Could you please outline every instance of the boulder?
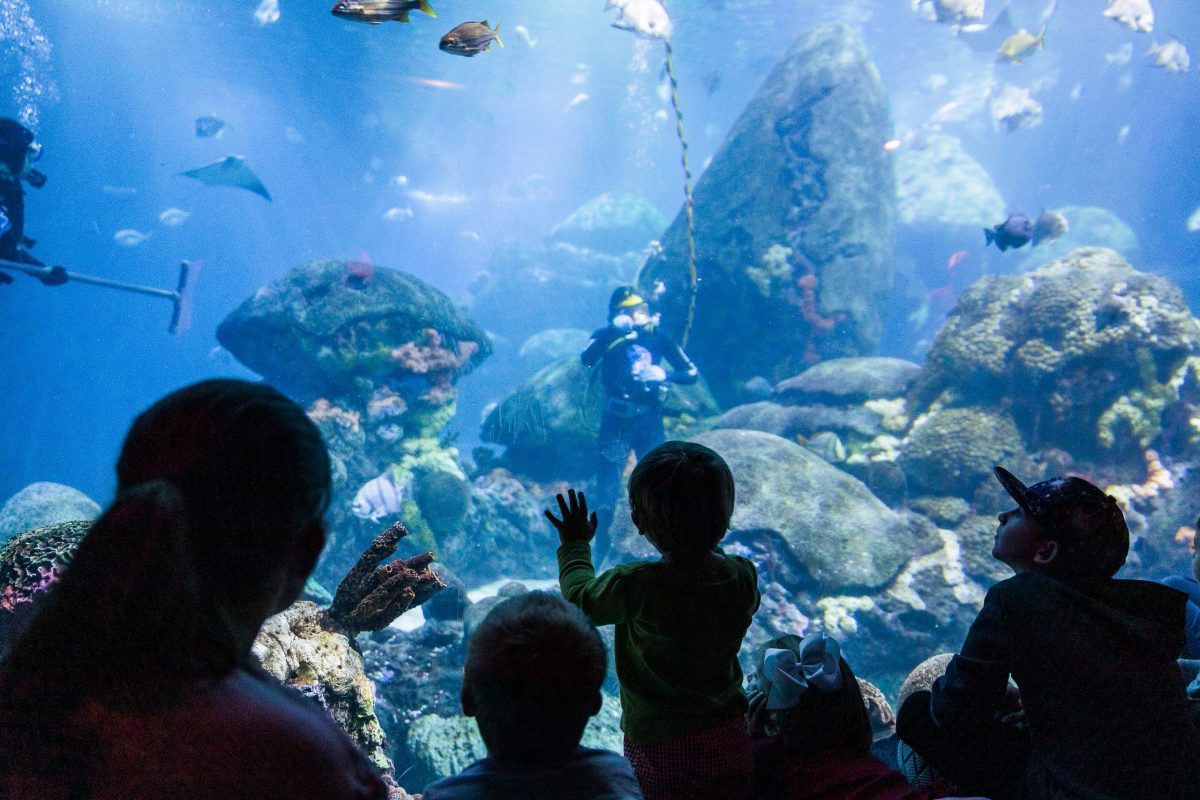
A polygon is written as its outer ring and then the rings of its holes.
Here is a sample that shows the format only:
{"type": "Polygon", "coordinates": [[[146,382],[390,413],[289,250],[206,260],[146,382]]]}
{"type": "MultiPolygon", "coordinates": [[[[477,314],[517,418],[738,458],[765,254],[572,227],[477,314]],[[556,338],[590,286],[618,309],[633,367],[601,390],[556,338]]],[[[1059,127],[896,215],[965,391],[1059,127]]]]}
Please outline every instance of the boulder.
{"type": "Polygon", "coordinates": [[[487,336],[446,295],[408,273],[352,262],[315,261],[296,269],[256,292],[218,326],[216,339],[241,362],[271,383],[308,400],[354,391],[359,377],[380,383],[390,380],[404,384],[404,395],[425,396],[432,390],[446,391],[453,381],[485,359],[492,349],[487,336]]]}
{"type": "Polygon", "coordinates": [[[920,372],[920,365],[898,358],[859,357],[832,359],[820,362],[795,376],[779,382],[775,388],[776,396],[792,404],[819,403],[846,405],[872,399],[904,396],[920,372]]]}
{"type": "Polygon", "coordinates": [[[82,520],[93,521],[101,512],[100,506],[87,495],[72,487],[53,482],[36,482],[25,487],[8,499],[0,509],[0,544],[25,531],[63,522],[82,520]]]}
{"type": "Polygon", "coordinates": [[[578,356],[587,346],[591,332],[577,328],[552,328],[540,331],[527,338],[518,348],[517,355],[522,364],[528,368],[537,369],[568,356],[578,356]]]}
{"type": "MultiPolygon", "coordinates": [[[[496,406],[485,419],[481,434],[483,441],[507,446],[504,461],[516,471],[537,480],[573,480],[588,477],[594,473],[597,458],[595,445],[599,428],[604,392],[595,373],[587,373],[577,356],[567,356],[540,370],[496,406]]],[[[703,380],[690,386],[673,385],[664,407],[664,416],[678,420],[693,421],[717,413],[716,405],[703,380]]]]}
{"type": "Polygon", "coordinates": [[[1005,218],[1006,206],[993,181],[982,165],[966,152],[958,138],[942,133],[926,132],[896,152],[895,165],[898,189],[898,220],[905,225],[925,228],[955,226],[976,228],[993,226],[1005,218]]]}
{"type": "MultiPolygon", "coordinates": [[[[849,26],[835,22],[803,34],[758,90],[703,174],[694,191],[695,240],[699,291],[688,349],[723,405],[735,400],[745,381],[759,374],[777,379],[823,357],[861,354],[872,349],[880,336],[882,311],[891,283],[895,220],[895,182],[891,157],[880,145],[892,136],[887,94],[864,43],[849,26]]],[[[660,301],[665,325],[678,338],[687,318],[689,277],[686,216],[682,211],[662,238],[663,253],[647,260],[637,282],[647,292],[660,280],[666,289],[660,301]]]]}
{"type": "Polygon", "coordinates": [[[1161,411],[1177,397],[1188,359],[1200,352],[1200,324],[1191,314],[1181,289],[1167,277],[1137,271],[1113,250],[1084,247],[1027,274],[983,277],[964,293],[934,341],[924,367],[910,395],[912,414],[934,403],[992,408],[1005,401],[1028,450],[1059,448],[1078,457],[1117,454],[1146,447],[1159,432],[1161,411]]]}
{"type": "Polygon", "coordinates": [[[599,195],[576,210],[551,231],[550,240],[608,253],[619,254],[629,251],[641,251],[653,240],[657,239],[667,227],[668,219],[644,197],[629,193],[611,192],[599,195]]]}
{"type": "MultiPolygon", "coordinates": [[[[806,575],[790,582],[789,590],[805,583],[825,592],[855,587],[871,591],[884,586],[897,574],[913,550],[913,538],[904,520],[881,502],[862,483],[794,442],[759,431],[715,430],[691,438],[719,453],[729,465],[735,480],[737,500],[730,530],[735,531],[773,532],[806,575]]],[[[644,546],[619,509],[614,516],[615,542],[626,551],[645,556],[644,546]]]]}

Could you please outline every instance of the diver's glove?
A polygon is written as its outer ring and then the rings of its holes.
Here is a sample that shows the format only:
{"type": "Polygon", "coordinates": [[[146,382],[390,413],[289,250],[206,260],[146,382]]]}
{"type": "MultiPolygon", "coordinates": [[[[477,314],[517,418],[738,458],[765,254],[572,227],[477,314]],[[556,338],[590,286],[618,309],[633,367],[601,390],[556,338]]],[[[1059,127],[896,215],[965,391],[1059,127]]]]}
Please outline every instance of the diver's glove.
{"type": "Polygon", "coordinates": [[[67,282],[69,278],[66,269],[61,266],[51,266],[47,272],[37,277],[44,285],[51,286],[61,285],[67,282]]]}

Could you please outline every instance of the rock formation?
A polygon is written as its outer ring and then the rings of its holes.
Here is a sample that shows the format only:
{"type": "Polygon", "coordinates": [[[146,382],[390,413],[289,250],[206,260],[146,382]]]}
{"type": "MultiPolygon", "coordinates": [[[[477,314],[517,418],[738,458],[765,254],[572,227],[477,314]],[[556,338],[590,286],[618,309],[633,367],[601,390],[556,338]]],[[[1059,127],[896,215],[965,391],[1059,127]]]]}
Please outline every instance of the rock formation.
{"type": "MultiPolygon", "coordinates": [[[[895,218],[895,183],[892,161],[881,145],[892,135],[887,96],[865,46],[847,25],[823,25],[801,37],[756,93],[695,187],[695,214],[699,291],[689,350],[720,401],[727,404],[743,381],[760,374],[776,381],[823,357],[864,354],[879,338],[884,295],[890,287],[895,218]]],[[[663,253],[646,261],[638,280],[646,292],[661,280],[667,289],[660,302],[666,327],[677,337],[683,328],[688,300],[686,225],[682,212],[662,238],[663,253]]]]}

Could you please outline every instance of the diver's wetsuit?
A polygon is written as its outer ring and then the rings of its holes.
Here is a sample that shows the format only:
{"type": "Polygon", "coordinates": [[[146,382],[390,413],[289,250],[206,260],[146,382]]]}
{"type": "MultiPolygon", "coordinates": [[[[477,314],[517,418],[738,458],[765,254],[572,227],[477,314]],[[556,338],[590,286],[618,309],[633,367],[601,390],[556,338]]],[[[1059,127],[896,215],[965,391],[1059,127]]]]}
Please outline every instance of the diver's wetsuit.
{"type": "Polygon", "coordinates": [[[654,328],[635,328],[627,330],[610,325],[595,332],[581,357],[584,366],[590,368],[598,363],[605,397],[598,438],[597,481],[594,506],[600,518],[595,544],[596,564],[600,563],[608,548],[608,528],[626,458],[631,448],[639,459],[665,440],[662,409],[667,383],[692,384],[698,380],[698,370],[680,347],[670,337],[654,328]],[[666,374],[665,380],[648,380],[645,370],[664,359],[675,370],[666,374]]]}

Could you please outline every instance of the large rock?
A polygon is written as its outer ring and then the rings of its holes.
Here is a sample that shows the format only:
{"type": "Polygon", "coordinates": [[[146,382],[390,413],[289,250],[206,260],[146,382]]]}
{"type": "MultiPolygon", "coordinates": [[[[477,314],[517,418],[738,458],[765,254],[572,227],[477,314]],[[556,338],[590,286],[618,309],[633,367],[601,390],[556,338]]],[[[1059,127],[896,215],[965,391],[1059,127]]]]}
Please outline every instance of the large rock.
{"type": "MultiPolygon", "coordinates": [[[[496,406],[485,419],[481,433],[483,441],[507,446],[504,462],[515,470],[536,480],[571,480],[589,476],[594,472],[597,458],[596,445],[604,393],[597,376],[586,371],[577,356],[567,356],[540,370],[496,406]]],[[[674,420],[688,423],[716,413],[716,405],[703,380],[690,386],[673,385],[664,407],[669,432],[674,420]]]]}
{"type": "Polygon", "coordinates": [[[270,382],[308,400],[354,391],[357,377],[378,381],[396,375],[442,390],[489,355],[491,348],[488,338],[446,295],[411,275],[400,271],[343,261],[315,261],[294,270],[255,293],[217,327],[217,340],[239,360],[270,382]]]}
{"type": "Polygon", "coordinates": [[[51,482],[36,482],[25,487],[8,499],[0,509],[0,544],[22,532],[58,523],[79,520],[93,521],[100,513],[101,508],[94,500],[73,487],[51,482]]]}
{"type": "MultiPolygon", "coordinates": [[[[719,452],[733,471],[737,497],[730,530],[774,533],[808,577],[797,580],[822,591],[850,588],[877,589],[888,583],[899,571],[913,550],[913,538],[904,520],[878,500],[862,483],[795,443],[774,435],[757,431],[715,430],[691,438],[719,452]]],[[[645,557],[644,545],[620,512],[614,515],[618,541],[628,551],[645,557]]]]}
{"type": "Polygon", "coordinates": [[[612,192],[602,194],[586,203],[553,229],[550,235],[551,240],[609,253],[620,254],[627,251],[641,251],[667,227],[668,219],[644,197],[629,193],[612,192]]]}
{"type": "MultiPolygon", "coordinates": [[[[892,135],[887,95],[864,44],[846,24],[823,25],[801,37],[756,93],[695,188],[695,229],[699,291],[689,349],[721,402],[729,403],[745,380],[760,374],[777,380],[822,357],[863,354],[873,348],[881,332],[880,310],[891,285],[895,218],[895,183],[891,158],[880,145],[892,135]]],[[[667,289],[660,302],[668,328],[678,336],[684,324],[688,302],[686,220],[682,211],[663,237],[663,254],[646,262],[638,282],[648,292],[660,279],[667,289]]]]}
{"type": "Polygon", "coordinates": [[[993,468],[998,463],[1018,475],[1028,476],[1032,468],[1031,459],[1026,455],[1022,435],[1009,415],[978,408],[951,408],[938,410],[920,419],[902,445],[897,463],[904,469],[910,486],[918,492],[939,496],[971,497],[981,482],[992,480],[993,468]]]}
{"type": "Polygon", "coordinates": [[[491,331],[518,343],[547,328],[598,327],[604,325],[609,296],[616,287],[633,283],[643,255],[635,250],[615,255],[563,242],[528,244],[509,241],[498,246],[486,268],[477,275],[470,286],[471,299],[468,304],[472,318],[491,331]]]}
{"type": "Polygon", "coordinates": [[[1011,414],[1031,451],[1051,447],[1066,450],[1077,457],[1145,447],[1158,434],[1163,407],[1176,398],[1188,358],[1200,352],[1200,322],[1193,318],[1178,286],[1163,276],[1139,272],[1112,250],[1086,247],[1024,275],[991,276],[974,283],[962,296],[932,346],[923,371],[913,389],[914,412],[931,403],[992,408],[1002,401],[1011,404],[1011,414]]]}
{"type": "Polygon", "coordinates": [[[898,185],[900,222],[910,226],[943,228],[947,226],[990,227],[1005,219],[1006,206],[990,176],[982,166],[963,149],[961,141],[950,135],[932,132],[923,134],[897,152],[895,165],[898,185]]]}
{"type": "Polygon", "coordinates": [[[920,372],[920,365],[898,358],[862,357],[832,359],[814,365],[798,375],[780,382],[775,387],[775,394],[797,405],[807,403],[830,403],[839,405],[880,398],[904,396],[920,372]]]}

